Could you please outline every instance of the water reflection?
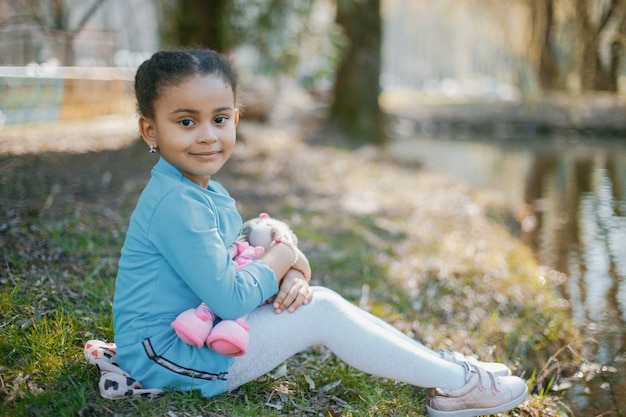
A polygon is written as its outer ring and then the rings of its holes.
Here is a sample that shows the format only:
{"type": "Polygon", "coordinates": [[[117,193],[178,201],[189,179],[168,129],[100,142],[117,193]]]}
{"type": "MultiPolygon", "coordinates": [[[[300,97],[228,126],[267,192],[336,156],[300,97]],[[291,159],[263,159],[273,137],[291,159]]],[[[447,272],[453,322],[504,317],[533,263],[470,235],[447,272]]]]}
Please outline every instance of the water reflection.
{"type": "Polygon", "coordinates": [[[456,175],[488,193],[515,214],[520,222],[520,237],[535,250],[541,262],[554,270],[551,275],[570,304],[573,319],[581,328],[585,337],[584,364],[574,379],[565,400],[577,415],[626,415],[626,143],[595,141],[591,144],[552,140],[496,142],[425,138],[396,141],[392,147],[397,157],[420,161],[431,167],[456,175]]]}

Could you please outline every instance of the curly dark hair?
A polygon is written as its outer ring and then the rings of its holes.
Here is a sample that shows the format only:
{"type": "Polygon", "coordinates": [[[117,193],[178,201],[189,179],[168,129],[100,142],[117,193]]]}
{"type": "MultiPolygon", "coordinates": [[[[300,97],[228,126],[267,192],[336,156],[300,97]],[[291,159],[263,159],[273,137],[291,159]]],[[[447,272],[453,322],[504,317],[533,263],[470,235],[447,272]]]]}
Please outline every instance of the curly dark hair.
{"type": "Polygon", "coordinates": [[[139,66],[135,76],[135,93],[137,101],[137,108],[140,115],[150,118],[154,118],[154,105],[162,93],[164,88],[178,85],[190,77],[197,75],[215,75],[221,78],[225,83],[231,87],[236,101],[238,100],[238,78],[236,72],[231,63],[226,57],[212,50],[204,49],[180,49],[174,50],[157,52],[139,66]]]}

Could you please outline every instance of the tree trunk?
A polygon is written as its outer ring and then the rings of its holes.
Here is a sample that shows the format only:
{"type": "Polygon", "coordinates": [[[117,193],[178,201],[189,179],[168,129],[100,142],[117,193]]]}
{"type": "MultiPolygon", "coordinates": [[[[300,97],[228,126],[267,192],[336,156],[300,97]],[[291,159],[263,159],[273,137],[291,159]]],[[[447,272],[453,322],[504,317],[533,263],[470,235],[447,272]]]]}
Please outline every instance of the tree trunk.
{"type": "Polygon", "coordinates": [[[618,80],[619,76],[620,62],[623,58],[624,49],[624,39],[626,39],[626,1],[622,0],[613,0],[604,25],[607,26],[609,19],[615,17],[619,20],[611,37],[608,50],[609,54],[608,59],[608,64],[603,71],[603,77],[600,84],[596,86],[600,89],[617,92],[618,88],[618,80]]]}
{"type": "Polygon", "coordinates": [[[230,47],[228,34],[229,0],[179,0],[174,2],[166,18],[167,26],[164,30],[164,36],[167,41],[174,45],[188,47],[199,47],[212,49],[222,53],[227,52],[230,47]]]}
{"type": "Polygon", "coordinates": [[[348,44],[336,74],[334,89],[334,101],[331,107],[330,124],[352,141],[383,144],[386,140],[384,133],[382,112],[378,102],[380,73],[381,69],[381,31],[380,0],[344,0],[337,2],[337,12],[336,21],[342,28],[347,39],[348,44]]]}
{"type": "MultiPolygon", "coordinates": [[[[586,0],[577,0],[575,4],[576,10],[576,26],[579,30],[577,42],[580,46],[579,54],[581,85],[584,90],[592,90],[617,91],[618,63],[621,46],[617,39],[611,42],[609,49],[608,65],[603,64],[600,52],[600,36],[620,8],[624,7],[623,0],[612,0],[595,28],[592,22],[590,7],[594,7],[594,3],[590,3],[586,0]]],[[[617,27],[623,28],[623,21],[624,17],[622,12],[621,17],[622,21],[617,27]]]]}
{"type": "Polygon", "coordinates": [[[554,89],[558,87],[559,75],[558,67],[551,43],[554,24],[554,4],[553,0],[536,1],[529,2],[531,9],[531,23],[533,27],[530,50],[532,65],[538,80],[540,87],[544,90],[554,89]]]}

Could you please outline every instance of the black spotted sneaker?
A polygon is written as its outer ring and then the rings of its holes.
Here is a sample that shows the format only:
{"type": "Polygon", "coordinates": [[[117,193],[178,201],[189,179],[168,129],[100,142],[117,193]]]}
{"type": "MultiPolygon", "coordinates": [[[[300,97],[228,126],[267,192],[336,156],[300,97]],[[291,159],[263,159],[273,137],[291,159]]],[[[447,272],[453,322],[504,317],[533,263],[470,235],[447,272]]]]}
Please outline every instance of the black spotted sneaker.
{"type": "Polygon", "coordinates": [[[528,394],[527,386],[521,378],[514,376],[498,376],[478,366],[466,362],[462,364],[466,369],[466,384],[460,388],[453,390],[445,390],[437,388],[429,390],[427,401],[427,414],[431,417],[475,417],[500,413],[514,408],[523,402],[528,394]]]}
{"type": "Polygon", "coordinates": [[[480,367],[498,376],[510,376],[511,372],[509,368],[505,365],[501,363],[493,362],[483,362],[471,357],[466,356],[456,351],[444,350],[437,351],[444,360],[460,364],[467,362],[472,365],[480,367]]]}

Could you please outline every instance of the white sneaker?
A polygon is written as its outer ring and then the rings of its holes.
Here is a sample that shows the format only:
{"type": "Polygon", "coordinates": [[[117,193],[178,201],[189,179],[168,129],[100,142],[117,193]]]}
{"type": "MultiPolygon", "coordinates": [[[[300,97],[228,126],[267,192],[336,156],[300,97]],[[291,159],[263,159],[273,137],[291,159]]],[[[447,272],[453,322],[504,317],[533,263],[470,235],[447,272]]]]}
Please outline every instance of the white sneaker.
{"type": "Polygon", "coordinates": [[[429,390],[427,401],[427,414],[431,417],[471,417],[495,414],[510,410],[522,403],[528,395],[528,390],[524,381],[520,378],[513,376],[497,376],[477,366],[466,363],[462,364],[466,367],[466,382],[464,386],[455,390],[445,390],[436,388],[429,390]]]}
{"type": "Polygon", "coordinates": [[[460,364],[467,362],[471,364],[482,368],[498,376],[510,376],[511,372],[509,368],[505,365],[500,363],[492,362],[483,362],[476,359],[472,357],[468,357],[456,351],[443,350],[438,351],[438,352],[444,360],[460,364]]]}

